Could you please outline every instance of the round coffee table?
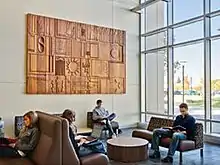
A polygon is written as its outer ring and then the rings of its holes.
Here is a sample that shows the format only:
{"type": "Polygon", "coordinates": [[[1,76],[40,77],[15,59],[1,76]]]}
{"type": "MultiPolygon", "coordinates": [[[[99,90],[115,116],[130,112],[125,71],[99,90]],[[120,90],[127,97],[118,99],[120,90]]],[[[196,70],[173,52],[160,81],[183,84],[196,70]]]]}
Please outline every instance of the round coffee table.
{"type": "Polygon", "coordinates": [[[148,146],[149,142],[146,140],[138,138],[130,137],[120,137],[112,139],[111,139],[107,141],[107,149],[108,157],[113,160],[128,163],[133,162],[137,162],[145,160],[148,158],[148,146]]]}

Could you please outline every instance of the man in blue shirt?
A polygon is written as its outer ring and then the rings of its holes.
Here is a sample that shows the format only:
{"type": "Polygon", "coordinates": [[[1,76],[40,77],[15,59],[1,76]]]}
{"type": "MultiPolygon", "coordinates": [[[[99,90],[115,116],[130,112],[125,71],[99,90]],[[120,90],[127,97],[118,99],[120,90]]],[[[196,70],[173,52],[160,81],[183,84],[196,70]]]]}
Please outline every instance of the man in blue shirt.
{"type": "Polygon", "coordinates": [[[180,140],[191,139],[193,139],[195,134],[195,120],[193,116],[189,115],[188,110],[188,105],[185,103],[183,103],[179,105],[180,112],[181,114],[177,116],[173,124],[173,127],[166,128],[162,128],[156,129],[153,131],[153,135],[151,149],[154,151],[152,155],[150,155],[150,158],[160,158],[159,146],[160,140],[161,138],[166,137],[172,137],[171,144],[170,142],[169,150],[167,155],[168,156],[163,159],[162,158],[162,162],[171,163],[173,162],[173,156],[179,144],[180,140]]]}

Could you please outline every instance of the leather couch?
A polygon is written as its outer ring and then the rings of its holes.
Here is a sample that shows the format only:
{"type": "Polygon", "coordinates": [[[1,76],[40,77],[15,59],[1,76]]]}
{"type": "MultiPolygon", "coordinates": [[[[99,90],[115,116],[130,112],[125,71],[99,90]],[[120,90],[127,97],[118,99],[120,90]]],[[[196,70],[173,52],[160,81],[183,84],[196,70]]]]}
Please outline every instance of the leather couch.
{"type": "Polygon", "coordinates": [[[75,151],[69,138],[69,125],[66,119],[61,118],[62,122],[62,137],[63,141],[62,146],[62,152],[63,160],[62,164],[65,165],[108,165],[109,160],[107,156],[103,154],[100,153],[94,154],[80,158],[77,156],[75,151]]]}
{"type": "MultiPolygon", "coordinates": [[[[177,150],[180,152],[180,162],[182,162],[182,153],[188,151],[194,150],[196,149],[200,149],[200,155],[202,158],[203,154],[203,144],[204,146],[203,139],[203,125],[200,123],[196,123],[195,137],[191,140],[181,140],[181,141],[177,150]]],[[[151,142],[154,129],[164,127],[172,127],[174,120],[170,119],[166,119],[157,117],[151,117],[150,121],[146,130],[142,129],[138,129],[133,131],[132,133],[132,137],[136,137],[145,139],[151,142]]],[[[162,137],[160,146],[167,148],[168,148],[171,140],[171,138],[163,138],[162,137]]]]}
{"type": "MultiPolygon", "coordinates": [[[[15,116],[14,121],[14,134],[16,138],[19,134],[20,132],[20,131],[22,128],[24,123],[23,120],[23,116],[15,116]]],[[[52,114],[50,115],[60,116],[63,114],[52,114]]]]}
{"type": "Polygon", "coordinates": [[[37,112],[39,119],[38,125],[40,130],[40,138],[37,146],[33,152],[32,157],[31,155],[30,159],[26,158],[0,158],[0,165],[62,165],[62,153],[61,149],[62,143],[62,121],[57,117],[40,112],[37,112]]]}
{"type": "MultiPolygon", "coordinates": [[[[74,149],[69,138],[69,125],[66,119],[64,119],[60,117],[62,115],[58,114],[48,114],[41,112],[36,111],[38,112],[36,113],[43,114],[49,117],[49,116],[53,116],[54,118],[58,119],[62,122],[61,137],[58,139],[60,139],[62,144],[61,143],[62,148],[60,149],[60,153],[62,156],[62,165],[104,165],[108,165],[109,160],[107,156],[103,154],[93,154],[89,156],[84,157],[80,159],[78,157],[76,154],[74,149]]],[[[15,116],[15,136],[18,136],[19,132],[23,125],[23,117],[21,116],[15,116]]],[[[21,164],[24,165],[26,164],[21,164]]],[[[55,165],[57,164],[52,164],[55,165]]]]}

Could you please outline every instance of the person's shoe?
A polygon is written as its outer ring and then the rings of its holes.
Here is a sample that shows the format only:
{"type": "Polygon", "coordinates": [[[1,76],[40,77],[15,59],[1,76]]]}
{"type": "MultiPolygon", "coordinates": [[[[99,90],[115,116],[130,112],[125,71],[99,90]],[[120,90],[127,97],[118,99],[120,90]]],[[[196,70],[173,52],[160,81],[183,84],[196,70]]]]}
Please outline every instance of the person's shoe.
{"type": "Polygon", "coordinates": [[[113,133],[112,138],[116,138],[117,137],[115,133],[114,135],[113,133]]]}
{"type": "Polygon", "coordinates": [[[154,151],[154,153],[148,157],[151,157],[149,158],[155,159],[160,158],[160,152],[158,151],[154,151]]]}
{"type": "Polygon", "coordinates": [[[161,161],[165,163],[173,163],[173,158],[168,156],[164,158],[161,160],[161,161]]]}

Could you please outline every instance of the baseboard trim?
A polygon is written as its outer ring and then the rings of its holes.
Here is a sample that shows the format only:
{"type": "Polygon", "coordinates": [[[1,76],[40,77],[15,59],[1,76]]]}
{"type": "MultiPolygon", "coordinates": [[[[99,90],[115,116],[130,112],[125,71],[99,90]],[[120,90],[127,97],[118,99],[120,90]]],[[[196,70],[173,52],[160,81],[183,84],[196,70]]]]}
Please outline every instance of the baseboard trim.
{"type": "Polygon", "coordinates": [[[135,124],[123,125],[121,125],[120,128],[123,129],[128,129],[137,128],[137,123],[133,123],[135,124]]]}
{"type": "Polygon", "coordinates": [[[220,135],[212,134],[205,134],[204,137],[204,141],[208,143],[217,144],[219,145],[220,143],[220,135]]]}

